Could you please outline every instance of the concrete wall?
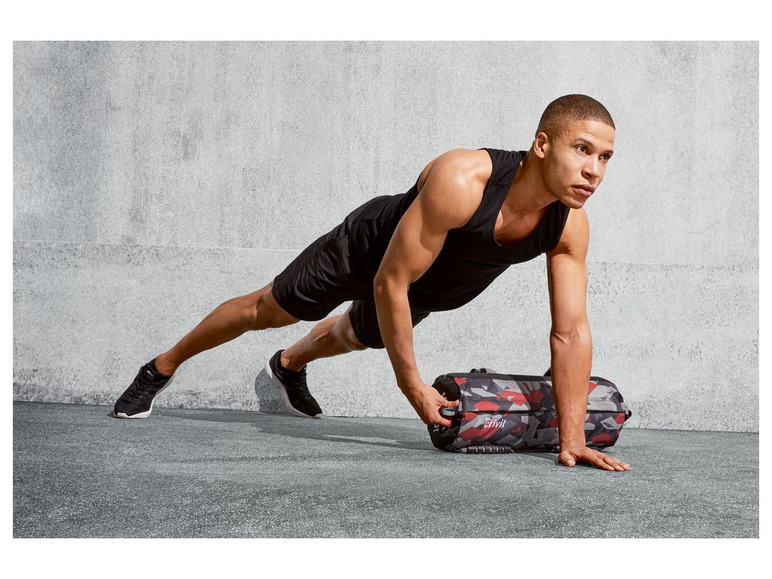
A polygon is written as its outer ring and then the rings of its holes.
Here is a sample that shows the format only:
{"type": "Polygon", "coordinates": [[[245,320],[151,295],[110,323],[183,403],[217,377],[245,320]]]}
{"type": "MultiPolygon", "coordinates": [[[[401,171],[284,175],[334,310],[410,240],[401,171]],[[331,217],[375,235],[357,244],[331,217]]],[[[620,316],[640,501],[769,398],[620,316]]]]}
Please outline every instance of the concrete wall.
{"type": "MultiPolygon", "coordinates": [[[[735,43],[307,43],[14,43],[14,400],[112,404],[144,362],[169,347],[221,301],[262,287],[311,241],[337,223],[352,208],[375,195],[406,191],[427,162],[451,147],[528,149],[541,112],[553,98],[573,91],[593,95],[609,107],[617,125],[616,151],[603,186],[586,207],[591,221],[589,312],[595,345],[593,373],[616,381],[634,412],[630,427],[758,431],[758,43],[735,43]]],[[[416,351],[423,377],[482,366],[518,373],[540,373],[549,365],[549,317],[544,258],[511,269],[477,300],[460,311],[434,314],[416,329],[416,351]]],[[[187,362],[157,405],[275,410],[279,402],[259,371],[270,354],[302,337],[312,324],[248,335],[187,362]]],[[[369,351],[315,363],[309,369],[310,386],[327,414],[414,417],[413,411],[396,387],[385,351],[369,351]]]]}

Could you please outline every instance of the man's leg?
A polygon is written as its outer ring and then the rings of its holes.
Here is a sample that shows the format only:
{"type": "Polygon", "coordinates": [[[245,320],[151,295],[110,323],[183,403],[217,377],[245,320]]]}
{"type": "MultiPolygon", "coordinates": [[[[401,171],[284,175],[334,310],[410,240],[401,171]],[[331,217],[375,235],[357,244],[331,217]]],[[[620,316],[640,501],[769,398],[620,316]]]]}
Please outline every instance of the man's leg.
{"type": "Polygon", "coordinates": [[[364,350],[368,348],[360,343],[353,331],[349,315],[352,309],[351,305],[344,314],[327,318],[318,324],[302,339],[282,352],[281,357],[281,366],[289,370],[298,371],[308,363],[320,358],[330,357],[354,351],[364,350]]]}
{"type": "Polygon", "coordinates": [[[173,375],[182,363],[199,353],[232,340],[248,331],[280,327],[295,323],[299,320],[287,313],[272,297],[272,283],[253,293],[226,301],[209,314],[190,332],[168,351],[159,355],[153,360],[142,366],[129,387],[116,402],[113,413],[117,418],[145,418],[151,415],[154,398],[171,384],[173,375]]]}
{"type": "Polygon", "coordinates": [[[172,375],[182,363],[201,352],[213,348],[236,338],[248,331],[283,327],[300,321],[281,308],[272,295],[272,282],[255,292],[226,301],[210,313],[190,332],[168,351],[156,357],[155,364],[158,371],[168,376],[172,375]]]}
{"type": "Polygon", "coordinates": [[[306,364],[319,358],[335,356],[356,350],[367,349],[355,337],[349,318],[350,308],[345,314],[329,318],[319,323],[301,340],[287,349],[277,351],[266,365],[266,375],[281,389],[285,404],[289,411],[298,416],[315,418],[319,418],[323,415],[321,408],[309,391],[306,378],[306,364]]]}

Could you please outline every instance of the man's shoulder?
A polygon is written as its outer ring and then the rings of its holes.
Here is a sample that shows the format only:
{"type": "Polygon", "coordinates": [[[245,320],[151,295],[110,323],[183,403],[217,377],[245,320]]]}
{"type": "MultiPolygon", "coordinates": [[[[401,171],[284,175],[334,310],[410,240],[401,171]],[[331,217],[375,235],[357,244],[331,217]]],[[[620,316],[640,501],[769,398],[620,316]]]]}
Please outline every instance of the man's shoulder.
{"type": "Polygon", "coordinates": [[[418,182],[419,197],[423,206],[433,215],[445,215],[453,227],[461,227],[473,215],[480,203],[486,184],[492,173],[492,161],[485,150],[454,149],[446,152],[435,159],[425,168],[418,182]]]}
{"type": "Polygon", "coordinates": [[[586,254],[589,243],[589,220],[584,208],[570,209],[559,242],[549,254],[567,253],[578,254],[586,254]]]}
{"type": "Polygon", "coordinates": [[[486,181],[491,176],[493,165],[490,154],[485,149],[452,149],[445,152],[432,162],[437,170],[442,170],[467,179],[477,181],[481,180],[486,181]]]}

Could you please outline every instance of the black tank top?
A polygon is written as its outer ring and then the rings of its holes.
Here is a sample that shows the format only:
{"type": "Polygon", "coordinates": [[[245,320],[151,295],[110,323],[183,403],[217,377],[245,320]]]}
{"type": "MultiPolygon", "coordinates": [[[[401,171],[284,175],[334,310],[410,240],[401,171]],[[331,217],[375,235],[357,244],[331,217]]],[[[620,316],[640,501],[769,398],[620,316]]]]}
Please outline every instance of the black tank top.
{"type": "MultiPolygon", "coordinates": [[[[505,245],[498,244],[494,236],[495,223],[525,151],[507,151],[495,149],[485,149],[492,158],[492,173],[484,191],[480,205],[469,221],[462,227],[450,230],[440,253],[423,276],[410,285],[409,296],[411,306],[428,311],[440,311],[458,308],[475,298],[511,265],[528,261],[554,248],[558,243],[570,210],[567,206],[557,201],[550,204],[534,231],[521,241],[505,245]]],[[[417,183],[402,195],[377,197],[351,213],[338,229],[338,235],[345,235],[351,239],[352,270],[372,282],[397,224],[418,193],[417,183]]]]}

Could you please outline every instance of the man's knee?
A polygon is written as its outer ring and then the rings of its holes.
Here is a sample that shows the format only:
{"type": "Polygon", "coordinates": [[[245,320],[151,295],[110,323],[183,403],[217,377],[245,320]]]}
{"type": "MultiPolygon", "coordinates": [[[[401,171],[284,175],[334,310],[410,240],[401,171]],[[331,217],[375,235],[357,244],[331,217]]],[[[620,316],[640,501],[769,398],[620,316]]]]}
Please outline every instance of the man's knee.
{"type": "Polygon", "coordinates": [[[357,338],[355,334],[351,331],[346,333],[342,338],[342,342],[349,351],[360,351],[368,349],[368,347],[362,344],[357,338]]]}
{"type": "Polygon", "coordinates": [[[259,330],[282,327],[295,323],[299,321],[279,306],[272,294],[272,284],[245,297],[246,322],[251,330],[259,330]]]}
{"type": "Polygon", "coordinates": [[[334,330],[338,341],[347,349],[351,351],[357,351],[366,350],[368,347],[362,344],[357,337],[354,331],[349,318],[348,311],[338,321],[335,326],[334,330]]]}

